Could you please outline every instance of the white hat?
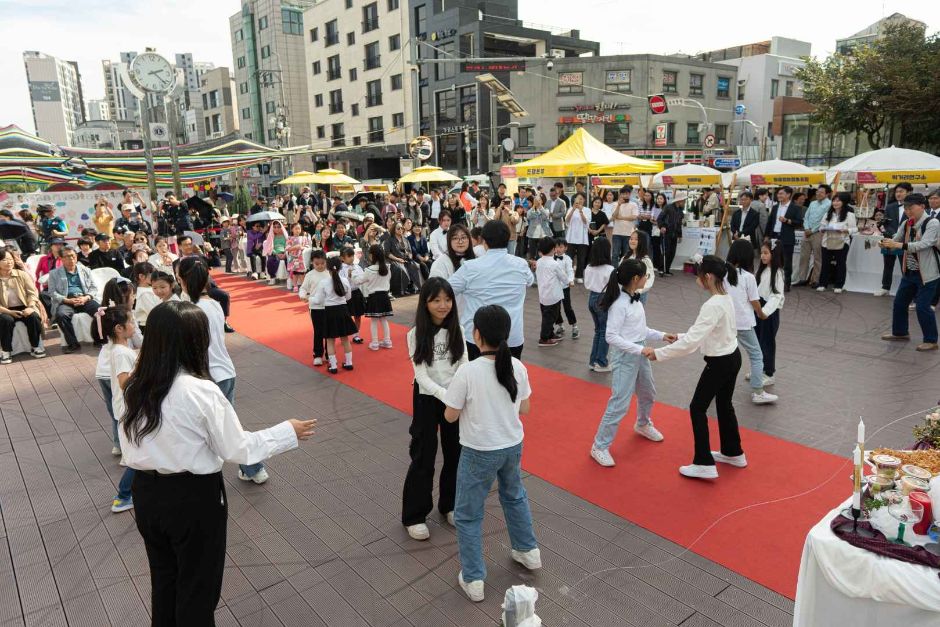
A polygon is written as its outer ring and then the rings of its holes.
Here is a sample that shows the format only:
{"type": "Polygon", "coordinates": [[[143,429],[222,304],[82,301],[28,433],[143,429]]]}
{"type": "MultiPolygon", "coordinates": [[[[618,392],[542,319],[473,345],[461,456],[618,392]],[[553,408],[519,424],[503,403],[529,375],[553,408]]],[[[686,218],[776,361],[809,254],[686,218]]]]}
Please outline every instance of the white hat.
{"type": "Polygon", "coordinates": [[[682,191],[678,191],[675,195],[673,199],[673,202],[684,201],[688,199],[688,195],[687,192],[682,191]]]}

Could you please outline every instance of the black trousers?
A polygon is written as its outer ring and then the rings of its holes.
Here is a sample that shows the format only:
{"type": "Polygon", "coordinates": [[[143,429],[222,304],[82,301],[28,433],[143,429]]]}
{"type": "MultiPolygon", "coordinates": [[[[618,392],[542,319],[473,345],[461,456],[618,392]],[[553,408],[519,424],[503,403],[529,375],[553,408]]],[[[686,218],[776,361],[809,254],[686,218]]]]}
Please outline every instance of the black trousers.
{"type": "MultiPolygon", "coordinates": [[[[96,313],[100,305],[94,300],[90,300],[80,307],[74,307],[64,304],[60,304],[57,308],[55,314],[55,320],[58,325],[64,341],[67,346],[78,346],[79,343],[76,337],[73,326],[72,320],[75,313],[82,312],[92,316],[96,313]]],[[[92,335],[96,342],[102,341],[97,338],[97,326],[92,323],[92,335]]]]}
{"type": "Polygon", "coordinates": [[[742,454],[739,430],[732,400],[736,379],[741,367],[742,360],[740,351],[736,349],[732,354],[718,357],[705,357],[706,366],[701,375],[690,404],[690,412],[695,446],[694,465],[715,465],[711,452],[707,413],[708,407],[715,399],[720,438],[720,452],[727,456],[736,456],[742,454]]]}
{"type": "Polygon", "coordinates": [[[137,526],[144,541],[150,567],[152,595],[152,623],[153,627],[214,626],[214,613],[220,597],[225,563],[228,503],[221,474],[156,476],[136,471],[132,486],[137,526]]]}
{"type": "MultiPolygon", "coordinates": [[[[563,292],[564,296],[562,302],[562,306],[569,325],[577,325],[577,320],[576,315],[572,307],[569,287],[564,287],[563,292]]],[[[555,324],[562,324],[561,307],[555,320],[555,324]]]]}
{"type": "MultiPolygon", "coordinates": [[[[0,314],[0,350],[7,352],[12,352],[12,342],[15,326],[19,322],[23,323],[26,327],[29,338],[30,346],[34,348],[38,347],[42,330],[42,322],[38,312],[34,312],[33,314],[25,318],[16,318],[8,314],[0,314]]],[[[25,306],[7,307],[7,308],[16,311],[21,311],[27,308],[25,306]]]]}
{"type": "MultiPolygon", "coordinates": [[[[476,359],[481,356],[481,352],[477,346],[469,342],[466,342],[468,360],[471,361],[476,359]]],[[[521,360],[523,349],[523,345],[512,347],[510,347],[510,354],[517,359],[521,360]]]]}
{"type": "Polygon", "coordinates": [[[232,249],[229,247],[223,248],[223,253],[225,260],[225,273],[231,273],[233,260],[234,257],[232,249]]]}
{"type": "Polygon", "coordinates": [[[678,242],[676,237],[671,237],[667,236],[665,237],[661,237],[663,252],[663,264],[662,272],[670,272],[673,261],[675,257],[678,242]]]}
{"type": "Polygon", "coordinates": [[[540,304],[541,316],[540,341],[545,341],[554,338],[554,326],[556,319],[560,319],[561,311],[561,301],[550,305],[544,305],[540,304]]]}
{"type": "Polygon", "coordinates": [[[654,267],[662,271],[663,257],[663,252],[662,239],[659,235],[654,237],[650,237],[650,246],[654,267]]]}
{"type": "Polygon", "coordinates": [[[323,333],[325,326],[325,309],[311,309],[310,313],[313,329],[313,353],[314,357],[322,358],[324,354],[326,343],[323,333]]]}
{"type": "Polygon", "coordinates": [[[883,270],[881,284],[882,289],[890,291],[893,279],[895,262],[898,256],[893,254],[886,255],[883,255],[883,270]]]}
{"type": "Polygon", "coordinates": [[[847,265],[846,263],[849,246],[847,243],[842,249],[836,250],[822,249],[822,267],[819,282],[819,286],[826,287],[831,283],[837,288],[843,288],[846,278],[847,265]]]}
{"type": "Polygon", "coordinates": [[[783,246],[784,258],[784,273],[785,287],[790,288],[793,270],[793,257],[795,246],[795,244],[785,244],[778,239],[777,244],[783,246]]]}
{"type": "MultiPolygon", "coordinates": [[[[776,335],[779,328],[780,320],[779,309],[765,319],[758,319],[756,322],[755,330],[763,356],[763,363],[764,373],[768,376],[773,376],[775,372],[776,335]]],[[[761,299],[762,306],[767,302],[761,299]]]]}
{"type": "Polygon", "coordinates": [[[415,382],[413,392],[413,419],[409,432],[411,436],[409,451],[411,462],[406,475],[403,492],[402,524],[408,526],[424,523],[433,508],[433,487],[439,430],[443,462],[439,482],[438,511],[444,515],[454,510],[458,461],[460,457],[459,428],[457,422],[449,423],[444,418],[445,405],[434,396],[421,394],[415,382]]]}
{"type": "Polygon", "coordinates": [[[572,259],[575,265],[575,278],[583,279],[584,270],[586,266],[587,259],[590,246],[587,244],[569,244],[568,254],[572,259]]]}
{"type": "Polygon", "coordinates": [[[214,281],[210,280],[207,291],[207,295],[212,299],[218,302],[220,305],[226,318],[230,315],[230,297],[228,293],[220,288],[218,286],[214,281]]]}

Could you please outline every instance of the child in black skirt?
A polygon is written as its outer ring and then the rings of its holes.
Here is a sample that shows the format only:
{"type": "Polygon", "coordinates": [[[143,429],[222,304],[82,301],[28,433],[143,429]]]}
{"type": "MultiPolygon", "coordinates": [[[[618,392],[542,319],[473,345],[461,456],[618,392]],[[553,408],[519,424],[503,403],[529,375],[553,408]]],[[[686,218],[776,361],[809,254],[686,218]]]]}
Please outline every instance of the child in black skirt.
{"type": "Polygon", "coordinates": [[[324,309],[324,329],[323,336],[326,341],[326,349],[329,363],[328,370],[332,375],[338,373],[335,351],[335,339],[341,339],[345,357],[343,369],[353,371],[351,342],[348,338],[356,332],[355,324],[349,314],[347,302],[351,296],[351,287],[346,278],[342,276],[343,261],[338,257],[333,257],[327,260],[327,269],[330,274],[330,279],[322,281],[318,284],[311,299],[313,305],[322,305],[324,309]]]}
{"type": "Polygon", "coordinates": [[[340,251],[340,257],[343,262],[343,273],[352,288],[352,293],[348,303],[349,312],[354,320],[357,329],[352,339],[355,344],[362,344],[363,340],[360,336],[359,331],[361,327],[361,319],[365,312],[365,300],[361,290],[358,286],[361,280],[363,274],[363,270],[359,265],[355,263],[355,252],[352,247],[346,246],[340,251]]]}
{"type": "Polygon", "coordinates": [[[360,287],[366,299],[365,316],[371,319],[371,339],[369,347],[372,351],[381,348],[391,349],[392,345],[387,318],[393,315],[389,293],[391,278],[391,273],[382,247],[374,244],[369,251],[370,259],[374,262],[364,272],[360,280],[360,287]],[[378,328],[381,320],[383,339],[379,341],[378,328]]]}
{"type": "Polygon", "coordinates": [[[313,330],[313,366],[322,366],[326,343],[323,335],[325,324],[325,308],[321,305],[316,305],[312,299],[319,283],[330,280],[330,276],[327,270],[327,262],[326,255],[321,249],[311,251],[310,260],[311,267],[306,273],[302,284],[299,290],[299,298],[308,302],[313,330]]]}

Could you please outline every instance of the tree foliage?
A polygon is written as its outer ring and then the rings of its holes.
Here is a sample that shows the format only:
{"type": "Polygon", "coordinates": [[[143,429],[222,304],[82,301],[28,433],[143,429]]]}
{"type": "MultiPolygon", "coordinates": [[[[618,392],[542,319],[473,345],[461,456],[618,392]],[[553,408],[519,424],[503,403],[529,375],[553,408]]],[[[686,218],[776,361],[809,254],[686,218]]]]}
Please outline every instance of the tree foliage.
{"type": "Polygon", "coordinates": [[[233,203],[233,209],[232,213],[246,215],[250,209],[251,203],[251,198],[247,188],[245,185],[239,185],[235,188],[233,203]]]}
{"type": "Polygon", "coordinates": [[[870,45],[857,47],[848,54],[836,53],[824,60],[808,59],[805,66],[796,72],[803,85],[804,100],[816,106],[811,118],[828,132],[850,134],[863,133],[873,148],[884,148],[892,143],[904,147],[935,150],[940,146],[940,39],[936,34],[925,38],[923,30],[910,25],[900,24],[887,27],[884,37],[870,45]]]}

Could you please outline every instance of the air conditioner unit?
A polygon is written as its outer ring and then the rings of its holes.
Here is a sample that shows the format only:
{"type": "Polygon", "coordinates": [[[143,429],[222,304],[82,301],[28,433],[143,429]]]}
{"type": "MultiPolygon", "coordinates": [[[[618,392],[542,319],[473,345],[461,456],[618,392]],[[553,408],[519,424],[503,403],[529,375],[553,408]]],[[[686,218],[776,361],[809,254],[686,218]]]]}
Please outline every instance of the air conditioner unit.
{"type": "Polygon", "coordinates": [[[558,49],[551,49],[549,56],[553,58],[564,58],[565,54],[564,50],[558,49]]]}

